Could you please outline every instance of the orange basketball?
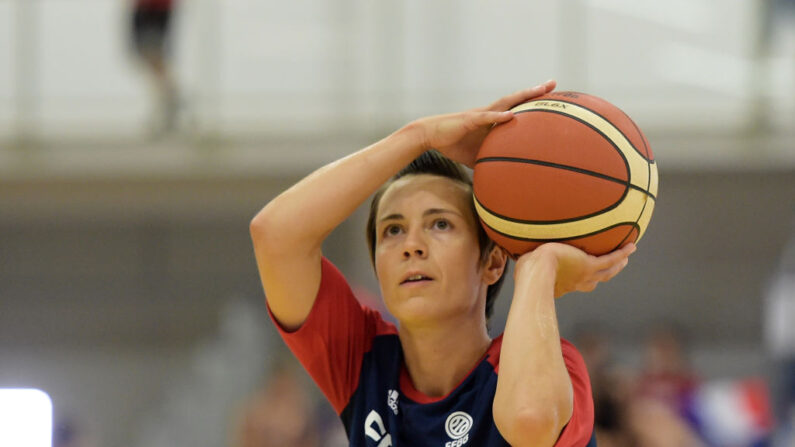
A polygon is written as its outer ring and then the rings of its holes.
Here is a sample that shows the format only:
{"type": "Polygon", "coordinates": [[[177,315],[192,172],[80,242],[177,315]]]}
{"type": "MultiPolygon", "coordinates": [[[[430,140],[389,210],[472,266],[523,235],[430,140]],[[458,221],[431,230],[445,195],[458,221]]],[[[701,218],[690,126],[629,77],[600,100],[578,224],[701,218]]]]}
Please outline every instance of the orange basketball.
{"type": "Polygon", "coordinates": [[[543,243],[552,241],[568,243],[594,255],[608,253],[630,242],[637,242],[643,236],[652,215],[658,188],[657,166],[647,140],[635,123],[621,110],[603,99],[587,94],[572,92],[553,92],[515,107],[513,120],[496,126],[488,135],[479,151],[474,171],[474,201],[481,223],[491,238],[515,256],[528,252],[543,243]]]}

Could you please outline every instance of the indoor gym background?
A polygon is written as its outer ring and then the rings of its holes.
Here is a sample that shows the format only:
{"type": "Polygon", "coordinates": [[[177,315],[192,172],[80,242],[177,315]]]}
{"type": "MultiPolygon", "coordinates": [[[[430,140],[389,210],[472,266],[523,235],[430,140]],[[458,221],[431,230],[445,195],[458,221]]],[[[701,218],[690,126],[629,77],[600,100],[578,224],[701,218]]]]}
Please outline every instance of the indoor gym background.
{"type": "MultiPolygon", "coordinates": [[[[763,378],[776,401],[794,355],[795,195],[795,7],[791,1],[735,0],[671,0],[664,2],[619,0],[509,1],[490,4],[467,0],[422,1],[304,0],[269,2],[246,0],[182,0],[175,9],[171,61],[180,99],[174,130],[153,133],[158,102],[145,69],[133,58],[129,34],[130,2],[119,0],[0,0],[0,387],[37,387],[50,393],[55,410],[57,437],[73,446],[234,446],[241,413],[274,368],[289,359],[267,320],[248,233],[248,220],[273,196],[316,167],[375,141],[415,117],[481,105],[504,93],[555,77],[561,90],[578,90],[604,97],[630,114],[650,139],[660,170],[659,200],[650,227],[625,273],[591,294],[567,296],[557,304],[563,336],[571,339],[591,328],[609,337],[618,364],[632,370],[641,364],[646,329],[664,322],[686,337],[694,370],[707,381],[763,378]]],[[[364,212],[334,233],[325,250],[365,297],[378,294],[363,242],[364,212]]],[[[502,326],[511,288],[505,288],[492,329],[502,326]]],[[[322,406],[311,414],[311,428],[324,428],[329,416],[322,406]]],[[[340,445],[331,429],[321,445],[340,445]]]]}

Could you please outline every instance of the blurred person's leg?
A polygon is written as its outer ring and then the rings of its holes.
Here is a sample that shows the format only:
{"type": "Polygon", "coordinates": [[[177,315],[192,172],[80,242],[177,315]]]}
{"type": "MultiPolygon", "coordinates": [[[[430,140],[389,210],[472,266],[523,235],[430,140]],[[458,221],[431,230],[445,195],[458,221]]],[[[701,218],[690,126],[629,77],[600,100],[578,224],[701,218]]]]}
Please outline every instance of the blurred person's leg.
{"type": "Polygon", "coordinates": [[[178,109],[178,88],[171,69],[170,48],[169,42],[173,11],[170,7],[165,8],[135,7],[133,14],[133,37],[136,54],[144,66],[150,78],[156,101],[156,111],[153,117],[152,130],[156,135],[173,131],[176,125],[178,109]]]}

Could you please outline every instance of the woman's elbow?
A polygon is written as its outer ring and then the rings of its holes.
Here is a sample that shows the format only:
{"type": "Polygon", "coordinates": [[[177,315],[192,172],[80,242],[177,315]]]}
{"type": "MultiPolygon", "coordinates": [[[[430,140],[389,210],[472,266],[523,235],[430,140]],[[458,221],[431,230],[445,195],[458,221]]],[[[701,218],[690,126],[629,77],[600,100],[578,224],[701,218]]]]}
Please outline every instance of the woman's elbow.
{"type": "Polygon", "coordinates": [[[512,445],[516,447],[527,446],[553,446],[557,440],[562,430],[570,419],[573,411],[572,403],[563,401],[546,407],[535,407],[529,406],[501,415],[495,410],[495,423],[502,436],[512,445]]]}
{"type": "Polygon", "coordinates": [[[272,252],[279,250],[279,245],[284,242],[284,238],[281,238],[276,235],[284,235],[285,232],[279,230],[279,224],[278,220],[273,218],[273,214],[266,206],[256,215],[252,219],[249,224],[249,230],[252,241],[257,251],[272,252]]]}
{"type": "Polygon", "coordinates": [[[267,232],[267,220],[263,209],[254,216],[251,220],[249,224],[249,231],[251,236],[255,241],[262,238],[267,232]]]}
{"type": "Polygon", "coordinates": [[[268,233],[268,226],[267,217],[264,213],[264,209],[252,218],[249,224],[249,229],[250,235],[255,245],[263,241],[268,233]]]}

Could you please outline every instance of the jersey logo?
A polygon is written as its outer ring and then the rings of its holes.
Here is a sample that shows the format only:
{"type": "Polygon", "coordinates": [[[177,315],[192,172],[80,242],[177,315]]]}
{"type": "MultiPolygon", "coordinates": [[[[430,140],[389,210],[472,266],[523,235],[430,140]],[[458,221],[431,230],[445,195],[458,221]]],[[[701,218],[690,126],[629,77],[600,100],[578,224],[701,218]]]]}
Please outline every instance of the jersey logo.
{"type": "Polygon", "coordinates": [[[389,389],[387,395],[388,401],[387,403],[390,409],[392,409],[393,412],[396,416],[398,413],[398,408],[397,403],[399,395],[397,391],[395,390],[389,389]]]}
{"type": "Polygon", "coordinates": [[[473,425],[473,420],[470,415],[462,411],[458,411],[449,415],[445,423],[445,430],[448,436],[454,440],[446,442],[444,447],[461,447],[469,441],[468,434],[473,425]]]}
{"type": "Polygon", "coordinates": [[[385,426],[381,417],[375,410],[371,410],[365,421],[365,436],[378,443],[376,447],[391,447],[392,445],[391,435],[386,432],[385,426]]]}

